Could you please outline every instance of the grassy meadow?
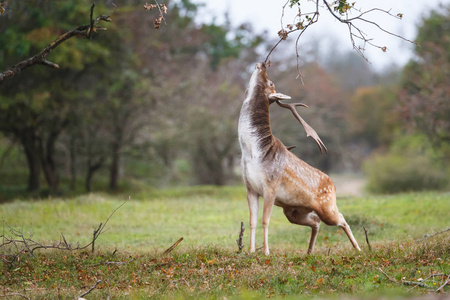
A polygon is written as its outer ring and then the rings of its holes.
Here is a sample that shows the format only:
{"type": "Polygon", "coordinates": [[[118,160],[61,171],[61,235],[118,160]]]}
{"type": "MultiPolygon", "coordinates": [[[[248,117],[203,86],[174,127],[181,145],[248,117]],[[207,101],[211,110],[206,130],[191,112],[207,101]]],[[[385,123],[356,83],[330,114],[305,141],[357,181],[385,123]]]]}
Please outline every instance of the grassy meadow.
{"type": "MultiPolygon", "coordinates": [[[[0,247],[2,260],[0,282],[1,293],[12,299],[28,297],[32,299],[72,299],[86,292],[100,279],[99,283],[85,298],[90,299],[132,299],[151,298],[176,299],[181,298],[258,299],[262,297],[286,298],[342,296],[355,297],[400,295],[406,297],[425,294],[442,286],[450,273],[450,231],[424,238],[428,234],[450,227],[450,194],[430,192],[380,196],[338,198],[338,206],[350,225],[363,251],[356,253],[341,229],[322,224],[313,256],[306,254],[311,229],[290,224],[279,207],[274,209],[269,230],[271,256],[265,256],[260,251],[255,254],[248,254],[248,211],[244,187],[215,187],[203,186],[141,192],[134,195],[113,196],[98,193],[70,198],[17,199],[0,205],[3,236],[12,237],[11,227],[43,244],[51,245],[60,241],[61,233],[72,246],[88,244],[92,239],[93,231],[110,217],[105,229],[96,242],[96,252],[92,255],[90,249],[75,251],[39,250],[33,254],[20,253],[12,263],[8,263],[23,247],[19,244],[0,247]],[[245,221],[244,251],[238,254],[236,240],[239,234],[241,221],[245,221]],[[181,237],[185,238],[171,253],[162,253],[181,237]],[[367,229],[372,251],[368,250],[363,228],[367,229]],[[423,286],[406,285],[416,282],[423,286]]],[[[257,232],[257,245],[262,246],[262,230],[260,225],[257,232]]],[[[450,287],[445,285],[438,293],[450,293],[450,287]]]]}

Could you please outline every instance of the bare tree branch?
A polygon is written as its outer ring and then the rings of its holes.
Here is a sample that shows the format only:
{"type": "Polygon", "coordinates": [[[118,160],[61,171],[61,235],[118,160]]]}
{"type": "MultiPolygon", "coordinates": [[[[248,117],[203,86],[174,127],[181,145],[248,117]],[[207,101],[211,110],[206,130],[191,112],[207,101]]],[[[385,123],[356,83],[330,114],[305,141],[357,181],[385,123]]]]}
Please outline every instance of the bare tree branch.
{"type": "Polygon", "coordinates": [[[29,58],[22,61],[11,67],[7,70],[0,73],[0,82],[11,77],[17,76],[19,74],[25,69],[36,64],[41,64],[55,69],[59,69],[59,65],[49,61],[45,58],[57,47],[62,43],[73,37],[84,37],[90,39],[93,31],[100,30],[105,30],[105,28],[100,28],[95,25],[100,21],[111,22],[110,16],[101,15],[95,19],[93,19],[93,13],[95,5],[94,3],[91,7],[90,20],[90,24],[80,26],[67,32],[60,36],[50,44],[37,54],[29,58]]]}
{"type": "Polygon", "coordinates": [[[278,33],[280,39],[270,50],[265,60],[266,64],[269,60],[270,56],[276,47],[292,33],[300,31],[296,39],[295,45],[296,49],[298,78],[299,76],[301,80],[303,76],[300,71],[299,52],[299,42],[300,38],[309,26],[318,22],[320,14],[319,8],[324,7],[336,19],[342,23],[347,25],[351,42],[354,50],[367,61],[365,54],[365,44],[381,49],[385,53],[388,47],[376,44],[362,29],[355,24],[357,21],[372,25],[386,34],[393,36],[408,42],[416,44],[415,42],[405,38],[384,28],[374,21],[367,18],[368,14],[375,12],[380,12],[388,15],[394,18],[401,19],[403,14],[393,15],[389,10],[385,10],[378,8],[374,8],[361,12],[355,17],[348,17],[347,11],[355,11],[354,3],[350,4],[345,1],[343,2],[347,7],[341,11],[340,9],[341,1],[330,4],[325,0],[315,0],[315,9],[309,12],[302,13],[300,3],[301,0],[293,1],[286,1],[282,8],[281,21],[281,29],[278,33]],[[285,13],[285,9],[288,4],[292,7],[297,4],[299,11],[292,24],[286,25],[287,31],[283,25],[283,20],[285,13]],[[357,41],[362,41],[362,46],[357,45],[357,41]],[[319,6],[319,1],[323,1],[323,5],[319,6]],[[338,2],[340,6],[332,6],[338,2]]]}

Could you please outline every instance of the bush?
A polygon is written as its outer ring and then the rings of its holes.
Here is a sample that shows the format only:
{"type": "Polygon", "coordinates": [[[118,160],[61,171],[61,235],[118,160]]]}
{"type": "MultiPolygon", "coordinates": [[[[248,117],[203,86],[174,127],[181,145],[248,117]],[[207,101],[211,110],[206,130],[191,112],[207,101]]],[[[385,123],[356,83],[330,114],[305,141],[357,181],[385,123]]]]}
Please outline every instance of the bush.
{"type": "Polygon", "coordinates": [[[449,182],[445,175],[445,171],[439,169],[433,165],[431,159],[425,156],[403,156],[392,154],[375,156],[364,164],[364,169],[368,179],[368,190],[375,193],[393,193],[426,190],[440,190],[446,188],[449,182]]]}

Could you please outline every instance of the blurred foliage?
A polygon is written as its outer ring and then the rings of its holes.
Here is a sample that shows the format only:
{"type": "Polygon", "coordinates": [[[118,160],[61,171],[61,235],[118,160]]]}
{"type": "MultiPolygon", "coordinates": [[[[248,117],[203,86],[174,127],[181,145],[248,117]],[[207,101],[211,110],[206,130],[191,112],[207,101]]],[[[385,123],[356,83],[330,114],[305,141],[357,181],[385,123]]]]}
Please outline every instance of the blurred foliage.
{"type": "Polygon", "coordinates": [[[450,161],[450,110],[450,30],[450,6],[446,6],[437,11],[432,11],[419,28],[417,39],[419,45],[415,50],[417,57],[408,64],[403,70],[402,88],[400,96],[402,112],[409,130],[413,132],[417,131],[426,135],[433,147],[439,149],[446,154],[442,159],[447,165],[450,161]]]}
{"type": "Polygon", "coordinates": [[[437,153],[428,141],[428,137],[422,134],[408,135],[399,138],[391,144],[388,154],[376,154],[365,162],[364,169],[368,177],[368,187],[369,191],[377,193],[394,193],[427,190],[442,190],[450,187],[449,172],[440,162],[441,153],[437,153]]]}
{"type": "Polygon", "coordinates": [[[398,111],[403,122],[402,128],[391,142],[388,154],[375,156],[366,165],[369,182],[369,187],[372,191],[388,193],[415,190],[449,188],[450,162],[450,85],[450,33],[448,29],[450,25],[450,7],[446,6],[438,11],[433,11],[420,25],[416,41],[420,44],[415,51],[418,56],[404,68],[402,81],[400,85],[398,111]]]}
{"type": "MultiPolygon", "coordinates": [[[[201,22],[201,6],[188,0],[166,2],[169,12],[159,30],[153,28],[154,16],[143,8],[139,0],[96,2],[95,14],[112,15],[113,22],[106,25],[108,30],[94,34],[92,40],[74,38],[60,45],[48,58],[61,66],[59,71],[36,65],[18,76],[0,84],[0,178],[11,178],[7,193],[26,184],[23,174],[28,174],[28,190],[40,192],[45,182],[47,191],[111,190],[115,191],[150,185],[206,184],[221,185],[238,182],[240,153],[237,141],[237,122],[248,79],[255,62],[261,60],[260,50],[271,45],[248,24],[233,27],[225,15],[225,24],[201,22]]],[[[299,108],[299,112],[318,133],[329,149],[328,155],[319,155],[316,146],[288,111],[271,106],[272,131],[286,145],[297,145],[293,152],[312,165],[328,172],[360,171],[363,160],[369,159],[366,166],[373,191],[397,191],[382,184],[398,182],[398,190],[407,190],[415,186],[427,189],[444,187],[442,176],[448,175],[450,146],[449,55],[449,9],[444,7],[426,17],[418,30],[416,57],[402,71],[399,83],[399,70],[389,70],[381,75],[376,73],[356,54],[341,53],[335,49],[319,50],[319,44],[305,45],[302,72],[307,75],[304,85],[292,75],[296,73],[295,61],[282,56],[272,57],[272,65],[268,72],[278,91],[308,105],[309,109],[299,108]]],[[[35,0],[32,5],[19,1],[9,2],[0,20],[0,66],[8,67],[35,54],[62,33],[89,22],[90,0],[64,1],[35,0]]],[[[338,14],[343,14],[350,4],[345,0],[332,4],[338,14]]]]}
{"type": "Polygon", "coordinates": [[[357,89],[350,99],[348,115],[348,121],[349,133],[353,138],[364,142],[372,148],[383,147],[389,146],[398,134],[402,124],[400,119],[399,112],[395,109],[398,104],[397,96],[395,90],[382,86],[373,86],[371,87],[364,87],[357,89]]]}
{"type": "MultiPolygon", "coordinates": [[[[32,67],[18,77],[0,85],[0,131],[23,148],[26,154],[29,171],[28,189],[32,191],[41,189],[42,173],[50,190],[59,190],[60,177],[70,178],[70,185],[73,190],[83,176],[86,190],[90,191],[94,174],[108,169],[109,189],[118,190],[120,176],[129,175],[130,168],[124,167],[125,161],[150,161],[147,168],[158,166],[159,170],[150,172],[140,169],[139,174],[158,174],[161,179],[178,178],[178,165],[174,161],[195,161],[200,163],[188,163],[193,178],[190,182],[224,184],[226,179],[220,173],[231,174],[233,166],[225,163],[238,151],[233,139],[236,129],[232,121],[237,110],[230,97],[237,100],[242,87],[240,77],[247,64],[232,62],[251,58],[254,50],[261,41],[260,37],[251,33],[252,28],[244,24],[235,30],[234,37],[227,34],[232,29],[221,25],[196,23],[197,4],[186,1],[168,3],[170,12],[166,18],[166,25],[157,31],[152,28],[153,20],[147,11],[137,9],[135,1],[122,1],[113,6],[109,3],[96,5],[95,14],[112,14],[113,21],[105,32],[95,35],[92,41],[72,39],[60,45],[48,58],[61,66],[61,70],[52,70],[39,66],[32,67]],[[216,163],[203,163],[198,153],[207,153],[216,163]],[[216,105],[228,113],[218,119],[216,105]],[[196,128],[207,128],[214,125],[214,130],[206,130],[200,135],[196,128]],[[195,135],[186,135],[183,129],[190,129],[195,135]],[[222,147],[224,134],[229,136],[222,147]],[[184,69],[190,72],[180,72],[180,65],[184,69]],[[239,65],[239,70],[228,70],[239,65]],[[217,159],[215,150],[221,152],[217,159]],[[221,103],[207,103],[215,100],[221,103]]],[[[31,5],[15,2],[9,6],[7,18],[1,18],[0,52],[1,64],[8,66],[35,54],[59,35],[80,25],[80,20],[89,20],[90,1],[81,0],[53,2],[42,0],[31,5]]]]}
{"type": "Polygon", "coordinates": [[[368,177],[368,187],[369,191],[377,193],[394,193],[427,190],[440,190],[448,188],[448,180],[445,173],[438,167],[434,166],[432,160],[426,156],[421,156],[417,155],[413,156],[389,154],[374,157],[366,162],[364,167],[368,177]]]}

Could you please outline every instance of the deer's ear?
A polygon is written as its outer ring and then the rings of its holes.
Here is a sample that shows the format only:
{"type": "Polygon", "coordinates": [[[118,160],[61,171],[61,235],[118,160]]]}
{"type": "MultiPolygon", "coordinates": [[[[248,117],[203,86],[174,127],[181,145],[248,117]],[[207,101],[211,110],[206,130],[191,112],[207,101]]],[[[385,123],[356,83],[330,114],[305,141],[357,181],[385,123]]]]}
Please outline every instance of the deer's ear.
{"type": "Polygon", "coordinates": [[[269,94],[268,98],[270,98],[268,99],[272,101],[281,100],[287,100],[291,99],[291,97],[283,94],[281,93],[271,93],[273,94],[269,94]]]}

